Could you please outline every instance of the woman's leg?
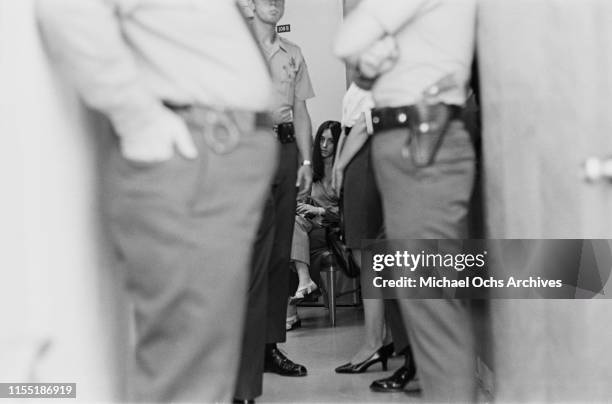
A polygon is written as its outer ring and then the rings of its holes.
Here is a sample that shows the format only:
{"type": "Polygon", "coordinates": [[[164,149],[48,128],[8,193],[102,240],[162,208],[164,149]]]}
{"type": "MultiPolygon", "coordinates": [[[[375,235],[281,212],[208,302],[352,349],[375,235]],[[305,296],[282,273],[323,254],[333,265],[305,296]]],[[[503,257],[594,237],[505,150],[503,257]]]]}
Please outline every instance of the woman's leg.
{"type": "Polygon", "coordinates": [[[312,281],[309,270],[309,265],[304,262],[299,261],[295,261],[294,263],[298,277],[298,290],[307,287],[312,281]]]}
{"type": "Polygon", "coordinates": [[[302,298],[306,295],[317,289],[317,287],[312,280],[309,273],[310,259],[310,239],[309,233],[312,228],[312,224],[306,219],[296,214],[292,243],[291,260],[295,267],[298,278],[298,282],[297,289],[291,289],[289,295],[290,299],[302,298]]]}
{"type": "MultiPolygon", "coordinates": [[[[386,330],[384,312],[384,301],[381,299],[363,299],[364,315],[364,340],[362,345],[350,361],[354,364],[364,361],[383,345],[386,339],[390,338],[389,334],[386,330]]],[[[361,264],[361,251],[353,248],[352,252],[356,262],[361,264]]]]}
{"type": "MultiPolygon", "coordinates": [[[[292,241],[291,260],[295,267],[298,277],[298,283],[297,290],[298,292],[311,284],[312,282],[309,272],[310,260],[310,244],[309,233],[312,228],[312,224],[306,219],[296,214],[296,217],[292,241]]],[[[290,296],[294,295],[292,291],[290,291],[290,296]]]]}
{"type": "Polygon", "coordinates": [[[286,320],[288,326],[292,325],[294,323],[299,319],[298,314],[297,305],[292,303],[289,301],[287,309],[286,320]]]}

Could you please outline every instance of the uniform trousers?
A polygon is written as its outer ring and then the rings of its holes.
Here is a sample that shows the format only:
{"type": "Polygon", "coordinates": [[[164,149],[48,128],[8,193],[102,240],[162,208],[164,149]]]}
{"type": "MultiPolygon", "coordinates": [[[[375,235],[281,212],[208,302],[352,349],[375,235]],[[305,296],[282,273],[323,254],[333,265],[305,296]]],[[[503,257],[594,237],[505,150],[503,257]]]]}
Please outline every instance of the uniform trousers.
{"type": "Polygon", "coordinates": [[[277,157],[277,145],[267,132],[254,128],[254,114],[226,113],[226,118],[234,121],[240,135],[239,144],[227,154],[216,154],[206,141],[204,134],[223,137],[225,130],[207,125],[203,116],[205,109],[197,107],[180,112],[190,130],[199,153],[197,159],[189,160],[177,155],[167,161],[149,164],[126,161],[115,148],[108,166],[109,212],[113,240],[121,262],[126,269],[127,293],[135,314],[135,344],[133,369],[129,375],[130,401],[163,402],[218,402],[231,400],[238,367],[251,253],[264,202],[273,176],[277,157]]]}
{"type": "Polygon", "coordinates": [[[251,278],[249,287],[247,313],[242,345],[242,354],[239,373],[234,396],[240,399],[252,399],[262,395],[262,390],[265,343],[285,342],[286,336],[285,323],[289,289],[289,271],[291,248],[297,197],[296,183],[298,160],[298,150],[295,143],[281,144],[279,163],[273,183],[269,193],[257,235],[252,259],[251,278]]]}
{"type": "MultiPolygon", "coordinates": [[[[344,214],[344,228],[347,248],[362,249],[362,240],[381,238],[384,233],[384,228],[382,208],[379,190],[374,175],[371,158],[371,139],[368,140],[347,166],[345,175],[343,204],[344,214]]],[[[409,338],[396,300],[387,298],[384,302],[384,313],[385,319],[391,331],[395,352],[402,353],[409,345],[409,338]]],[[[365,284],[365,271],[361,271],[361,285],[365,284]]]]}
{"type": "MultiPolygon", "coordinates": [[[[402,158],[400,151],[408,133],[406,128],[382,132],[372,138],[372,152],[375,176],[382,197],[386,234],[389,239],[460,239],[466,237],[468,207],[473,187],[475,171],[475,155],[470,138],[461,121],[455,120],[450,123],[434,163],[426,168],[416,167],[410,159],[402,158]]],[[[472,402],[475,398],[475,357],[471,310],[468,302],[459,300],[426,300],[407,299],[398,301],[401,314],[407,327],[425,399],[438,402],[472,402]]]]}

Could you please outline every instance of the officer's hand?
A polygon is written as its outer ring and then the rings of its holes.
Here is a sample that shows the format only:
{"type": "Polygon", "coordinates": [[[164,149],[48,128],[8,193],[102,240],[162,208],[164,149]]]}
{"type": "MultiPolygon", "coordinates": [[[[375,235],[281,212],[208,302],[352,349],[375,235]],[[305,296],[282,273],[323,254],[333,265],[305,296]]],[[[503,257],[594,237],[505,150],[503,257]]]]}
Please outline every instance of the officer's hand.
{"type": "Polygon", "coordinates": [[[166,114],[160,116],[153,127],[149,130],[145,130],[141,133],[133,134],[126,134],[120,137],[120,146],[121,152],[124,158],[137,162],[152,163],[162,162],[171,159],[176,151],[185,158],[192,159],[197,157],[198,153],[188,128],[184,121],[178,116],[169,110],[166,114]]]}
{"type": "Polygon", "coordinates": [[[399,57],[399,53],[394,37],[388,36],[377,42],[365,52],[361,56],[359,60],[359,69],[362,75],[369,78],[373,78],[385,73],[394,67],[399,57]]]}
{"type": "Polygon", "coordinates": [[[298,198],[303,198],[309,196],[311,191],[312,183],[312,169],[310,165],[304,165],[299,168],[297,176],[297,181],[296,185],[300,190],[298,194],[298,198]]]}

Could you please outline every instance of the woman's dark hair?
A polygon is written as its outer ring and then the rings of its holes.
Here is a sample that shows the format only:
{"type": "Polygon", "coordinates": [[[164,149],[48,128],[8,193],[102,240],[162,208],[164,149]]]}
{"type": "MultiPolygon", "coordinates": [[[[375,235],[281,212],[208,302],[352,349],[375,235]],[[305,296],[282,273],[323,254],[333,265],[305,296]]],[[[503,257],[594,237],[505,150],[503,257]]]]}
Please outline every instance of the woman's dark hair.
{"type": "Polygon", "coordinates": [[[319,127],[313,143],[313,158],[312,162],[313,168],[313,182],[317,182],[322,180],[324,176],[324,162],[321,153],[320,142],[323,134],[328,128],[331,132],[334,146],[334,152],[332,155],[332,162],[335,161],[335,157],[336,147],[338,143],[341,132],[341,124],[337,121],[326,121],[319,127]]]}

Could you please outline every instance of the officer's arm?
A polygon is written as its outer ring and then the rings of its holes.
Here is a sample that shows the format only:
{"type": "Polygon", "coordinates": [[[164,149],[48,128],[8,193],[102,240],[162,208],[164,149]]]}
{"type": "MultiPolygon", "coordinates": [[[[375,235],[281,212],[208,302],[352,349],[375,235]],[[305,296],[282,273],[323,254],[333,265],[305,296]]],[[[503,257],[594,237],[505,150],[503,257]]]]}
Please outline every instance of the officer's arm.
{"type": "Polygon", "coordinates": [[[387,35],[392,35],[417,15],[428,0],[385,0],[383,5],[379,0],[363,0],[359,5],[347,18],[343,24],[336,38],[334,50],[336,55],[352,64],[356,64],[356,59],[376,42],[387,35]]]}
{"type": "MultiPolygon", "coordinates": [[[[308,112],[305,100],[295,99],[294,106],[294,123],[296,135],[296,142],[302,158],[302,161],[307,160],[312,161],[312,129],[310,116],[308,112]]],[[[298,169],[296,185],[299,189],[298,197],[302,197],[310,194],[312,183],[313,174],[311,165],[306,165],[302,164],[298,169]]]]}
{"type": "Polygon", "coordinates": [[[297,145],[301,155],[302,160],[312,160],[312,125],[310,116],[307,107],[306,101],[296,99],[294,105],[294,122],[297,145]]]}
{"type": "Polygon", "coordinates": [[[104,113],[112,122],[118,134],[134,143],[140,139],[147,141],[156,138],[163,138],[167,132],[187,130],[177,116],[164,108],[160,101],[152,94],[144,83],[131,52],[123,39],[116,13],[119,0],[37,0],[37,14],[42,35],[51,56],[59,65],[65,74],[75,85],[79,93],[88,105],[104,113]]]}

